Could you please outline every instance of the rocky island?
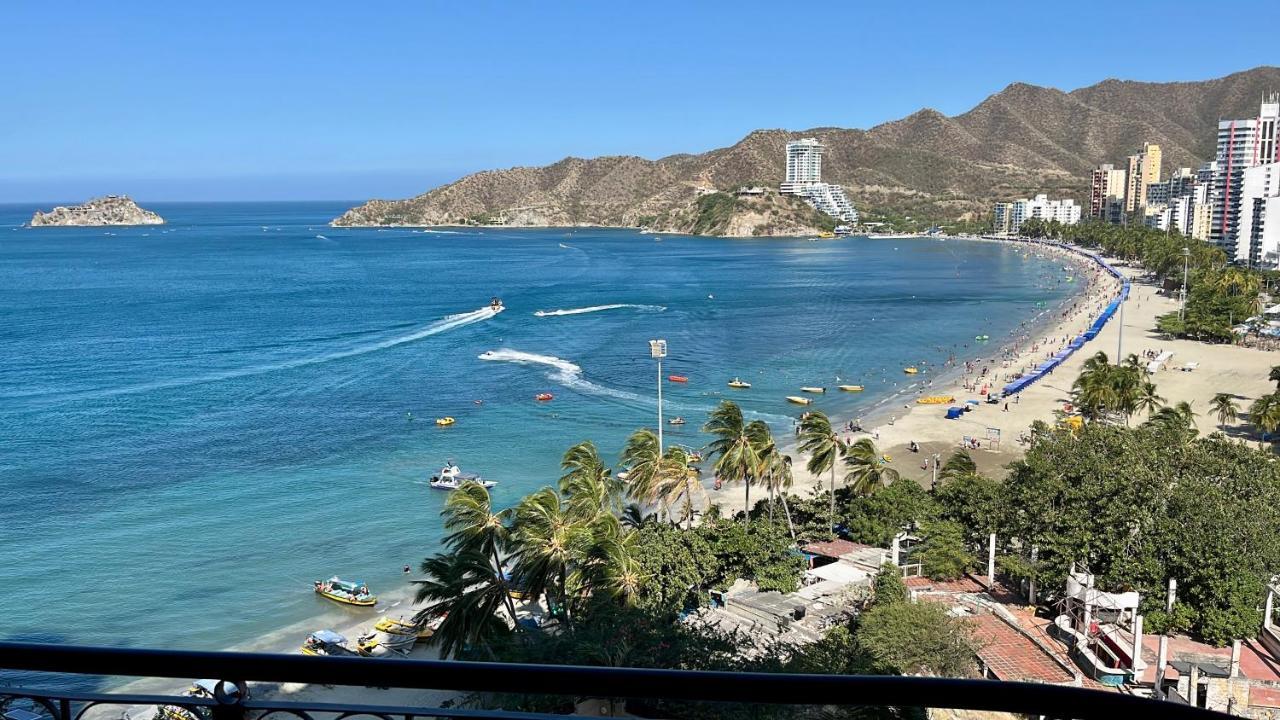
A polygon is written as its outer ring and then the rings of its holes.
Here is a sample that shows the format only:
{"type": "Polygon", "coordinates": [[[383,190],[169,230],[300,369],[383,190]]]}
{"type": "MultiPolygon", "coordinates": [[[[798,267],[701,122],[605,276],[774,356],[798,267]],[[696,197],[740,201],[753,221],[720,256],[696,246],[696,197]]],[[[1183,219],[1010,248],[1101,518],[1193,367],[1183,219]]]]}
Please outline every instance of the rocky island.
{"type": "Polygon", "coordinates": [[[164,219],[154,212],[142,209],[127,196],[108,195],[74,206],[59,206],[48,212],[38,211],[34,214],[30,222],[31,227],[54,226],[104,226],[157,225],[165,223],[164,219]]]}

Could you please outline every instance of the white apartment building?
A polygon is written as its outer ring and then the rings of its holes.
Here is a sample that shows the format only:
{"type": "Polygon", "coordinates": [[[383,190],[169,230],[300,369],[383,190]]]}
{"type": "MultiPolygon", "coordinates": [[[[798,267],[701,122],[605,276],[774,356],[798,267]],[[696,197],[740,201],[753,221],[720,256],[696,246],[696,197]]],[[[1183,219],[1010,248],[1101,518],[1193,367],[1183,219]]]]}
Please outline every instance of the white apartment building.
{"type": "Polygon", "coordinates": [[[859,215],[841,186],[821,182],[822,157],[824,146],[814,138],[806,138],[796,141],[788,142],[786,146],[786,164],[785,179],[780,188],[780,193],[801,196],[817,210],[847,223],[857,223],[859,215]]]}
{"type": "Polygon", "coordinates": [[[1280,144],[1277,140],[1277,128],[1280,124],[1280,96],[1272,96],[1261,104],[1258,116],[1253,118],[1219,121],[1216,160],[1217,166],[1213,181],[1213,207],[1210,239],[1224,248],[1230,257],[1246,260],[1252,255],[1247,242],[1241,247],[1242,237],[1239,232],[1242,211],[1242,188],[1245,170],[1258,165],[1280,162],[1280,144]]]}
{"type": "Polygon", "coordinates": [[[1051,200],[1044,194],[1039,194],[1031,199],[1022,199],[1004,203],[996,203],[993,209],[994,231],[999,234],[1018,234],[1024,221],[1034,218],[1049,222],[1056,221],[1067,226],[1077,224],[1080,220],[1082,208],[1071,199],[1051,200]]]}
{"type": "Polygon", "coordinates": [[[1236,251],[1234,259],[1251,267],[1280,267],[1280,161],[1252,166],[1243,171],[1240,188],[1236,251]]]}

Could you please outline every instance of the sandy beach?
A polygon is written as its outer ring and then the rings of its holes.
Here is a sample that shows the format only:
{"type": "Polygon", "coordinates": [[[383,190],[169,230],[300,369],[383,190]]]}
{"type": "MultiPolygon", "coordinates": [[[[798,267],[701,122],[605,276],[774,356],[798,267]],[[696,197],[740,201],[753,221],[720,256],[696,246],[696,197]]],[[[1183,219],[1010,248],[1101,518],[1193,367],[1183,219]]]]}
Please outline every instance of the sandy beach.
{"type": "MultiPolygon", "coordinates": [[[[1234,393],[1241,409],[1274,389],[1267,378],[1270,367],[1280,361],[1273,353],[1259,349],[1164,338],[1156,330],[1156,317],[1178,309],[1178,297],[1161,294],[1154,285],[1139,281],[1144,272],[1107,260],[1131,280],[1131,292],[1120,313],[1105,325],[1101,333],[1045,377],[1006,401],[988,405],[980,392],[984,385],[998,393],[1016,372],[1027,370],[1061,350],[1071,339],[1081,334],[1109,301],[1119,293],[1120,283],[1090,260],[1074,252],[1036,244],[1032,251],[1057,254],[1066,263],[1085,268],[1081,275],[1089,283],[1066,312],[1048,326],[1027,332],[1010,343],[983,353],[969,346],[971,356],[958,358],[955,367],[939,369],[932,382],[900,396],[869,419],[861,417],[865,432],[841,433],[849,441],[870,436],[902,477],[929,486],[932,480],[935,453],[943,462],[969,438],[977,438],[978,446],[969,450],[982,473],[1001,479],[1008,464],[1024,455],[1025,445],[1022,441],[1034,420],[1055,421],[1054,413],[1070,402],[1070,388],[1086,360],[1101,350],[1112,360],[1150,351],[1172,351],[1171,361],[1151,377],[1167,405],[1191,402],[1201,434],[1218,431],[1217,420],[1209,412],[1210,399],[1218,392],[1234,393]],[[979,401],[971,411],[952,421],[945,418],[947,407],[971,400],[979,401]],[[954,396],[955,403],[922,406],[914,401],[923,396],[954,396]],[[1188,362],[1197,364],[1195,371],[1182,371],[1188,362]],[[909,451],[912,441],[920,447],[918,453],[909,451]]],[[[830,483],[829,474],[817,480],[804,468],[805,459],[792,438],[786,448],[795,460],[793,493],[806,496],[817,483],[830,483]]],[[[742,491],[729,485],[719,492],[712,491],[712,500],[728,514],[742,509],[742,491]]],[[[854,417],[831,417],[833,425],[841,428],[854,417]]],[[[1236,424],[1227,434],[1248,438],[1236,424]]]]}

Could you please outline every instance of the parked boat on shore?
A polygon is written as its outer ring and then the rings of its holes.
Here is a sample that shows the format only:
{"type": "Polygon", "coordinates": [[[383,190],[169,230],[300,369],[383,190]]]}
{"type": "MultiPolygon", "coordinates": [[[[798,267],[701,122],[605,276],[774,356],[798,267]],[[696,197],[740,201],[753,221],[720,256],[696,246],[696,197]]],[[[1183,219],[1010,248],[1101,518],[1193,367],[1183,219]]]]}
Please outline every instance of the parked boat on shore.
{"type": "Polygon", "coordinates": [[[358,656],[357,651],[350,648],[347,644],[347,640],[343,635],[331,630],[320,630],[309,634],[301,647],[301,652],[306,655],[317,656],[350,657],[358,656]]]}

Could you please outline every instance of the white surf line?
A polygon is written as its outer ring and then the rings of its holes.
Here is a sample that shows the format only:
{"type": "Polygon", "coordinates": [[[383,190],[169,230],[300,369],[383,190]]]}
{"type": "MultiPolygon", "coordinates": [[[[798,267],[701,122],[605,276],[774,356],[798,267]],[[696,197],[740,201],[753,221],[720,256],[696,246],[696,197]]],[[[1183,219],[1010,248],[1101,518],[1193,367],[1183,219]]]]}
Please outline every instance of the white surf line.
{"type": "Polygon", "coordinates": [[[392,348],[417,341],[454,329],[492,318],[500,311],[486,307],[475,311],[447,316],[416,331],[382,341],[323,355],[255,366],[205,375],[103,390],[64,394],[28,395],[27,398],[49,398],[56,402],[98,399],[211,383],[332,362],[392,348]]]}
{"type": "Polygon", "coordinates": [[[618,303],[580,308],[545,310],[537,310],[533,314],[538,317],[566,316],[598,312],[617,309],[628,308],[657,312],[662,312],[666,310],[666,306],[641,304],[618,303]]]}

